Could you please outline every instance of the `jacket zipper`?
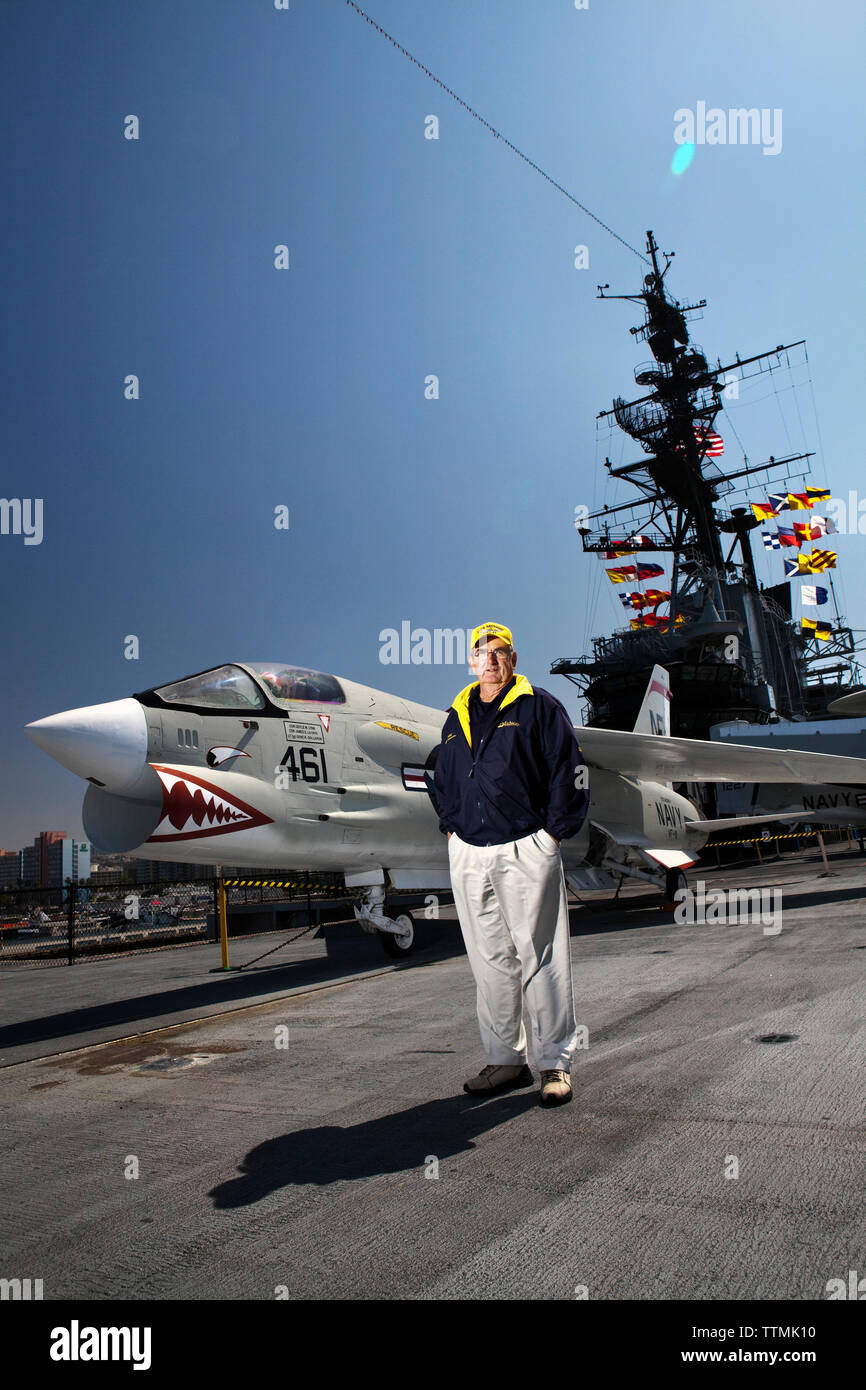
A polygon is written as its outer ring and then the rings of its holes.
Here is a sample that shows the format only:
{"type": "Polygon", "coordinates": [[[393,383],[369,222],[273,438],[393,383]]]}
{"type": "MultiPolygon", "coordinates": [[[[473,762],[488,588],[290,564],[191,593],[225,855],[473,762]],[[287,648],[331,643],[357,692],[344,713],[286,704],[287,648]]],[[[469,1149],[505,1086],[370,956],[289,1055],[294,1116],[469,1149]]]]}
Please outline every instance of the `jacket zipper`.
{"type": "MultiPolygon", "coordinates": [[[[476,804],[480,812],[482,826],[486,823],[483,806],[478,789],[478,784],[475,775],[476,766],[479,755],[480,756],[485,739],[483,736],[479,743],[477,751],[472,749],[470,744],[470,751],[472,754],[472,765],[467,775],[469,779],[476,779],[475,793],[476,804]]],[[[488,744],[493,732],[498,725],[498,714],[502,712],[501,706],[497,713],[497,722],[492,725],[487,736],[488,744]]]]}
{"type": "MultiPolygon", "coordinates": [[[[477,750],[472,752],[472,766],[468,774],[468,778],[475,778],[475,772],[478,759],[480,756],[485,739],[488,743],[492,734],[498,726],[498,716],[501,711],[501,706],[497,713],[497,722],[493,723],[487,734],[480,739],[477,750]]],[[[478,788],[478,783],[476,778],[475,797],[480,814],[482,827],[486,824],[485,818],[484,809],[478,788]]]]}

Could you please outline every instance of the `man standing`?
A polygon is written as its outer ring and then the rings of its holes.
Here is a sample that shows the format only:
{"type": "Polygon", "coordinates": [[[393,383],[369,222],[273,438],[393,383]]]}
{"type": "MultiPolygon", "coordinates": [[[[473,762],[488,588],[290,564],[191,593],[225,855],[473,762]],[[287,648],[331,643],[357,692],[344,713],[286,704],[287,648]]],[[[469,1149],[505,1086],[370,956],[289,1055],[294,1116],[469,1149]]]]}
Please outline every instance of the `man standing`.
{"type": "Polygon", "coordinates": [[[590,805],[585,763],[567,711],[558,700],[517,673],[511,630],[496,623],[483,623],[472,632],[472,668],[480,679],[456,696],[443,727],[431,792],[443,833],[447,833],[451,880],[460,924],[477,989],[477,1013],[487,1066],[463,1087],[469,1094],[487,1094],[532,1084],[523,1014],[524,998],[532,1029],[534,1057],[541,1074],[541,1104],[558,1105],[571,1100],[570,1069],[576,1038],[571,977],[567,898],[559,841],[578,832],[590,805]]]}

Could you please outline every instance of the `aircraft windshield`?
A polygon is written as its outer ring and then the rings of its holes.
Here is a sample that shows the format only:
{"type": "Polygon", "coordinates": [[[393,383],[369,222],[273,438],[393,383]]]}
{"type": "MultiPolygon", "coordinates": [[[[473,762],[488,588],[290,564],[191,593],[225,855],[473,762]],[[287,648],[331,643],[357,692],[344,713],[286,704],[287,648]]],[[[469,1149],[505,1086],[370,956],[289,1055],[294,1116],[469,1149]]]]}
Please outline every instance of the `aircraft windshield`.
{"type": "Polygon", "coordinates": [[[298,701],[338,704],[345,704],[345,694],[334,676],[305,668],[284,665],[280,663],[247,663],[267,688],[276,703],[283,704],[298,701]]]}
{"type": "Polygon", "coordinates": [[[212,708],[226,709],[263,710],[266,705],[261,693],[249,675],[238,666],[226,665],[158,689],[154,692],[165,702],[171,704],[196,705],[212,708]]]}

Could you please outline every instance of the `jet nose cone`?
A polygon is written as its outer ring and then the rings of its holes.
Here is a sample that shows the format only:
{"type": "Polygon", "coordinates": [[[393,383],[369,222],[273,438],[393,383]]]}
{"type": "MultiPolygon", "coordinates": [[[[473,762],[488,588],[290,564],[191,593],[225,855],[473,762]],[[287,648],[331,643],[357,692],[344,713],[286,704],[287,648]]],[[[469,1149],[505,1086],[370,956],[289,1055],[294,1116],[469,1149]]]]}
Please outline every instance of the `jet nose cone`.
{"type": "Polygon", "coordinates": [[[59,713],[28,724],[25,731],[38,746],[72,772],[118,793],[130,791],[145,770],[147,762],[147,726],[144,708],[132,697],[59,713]]]}

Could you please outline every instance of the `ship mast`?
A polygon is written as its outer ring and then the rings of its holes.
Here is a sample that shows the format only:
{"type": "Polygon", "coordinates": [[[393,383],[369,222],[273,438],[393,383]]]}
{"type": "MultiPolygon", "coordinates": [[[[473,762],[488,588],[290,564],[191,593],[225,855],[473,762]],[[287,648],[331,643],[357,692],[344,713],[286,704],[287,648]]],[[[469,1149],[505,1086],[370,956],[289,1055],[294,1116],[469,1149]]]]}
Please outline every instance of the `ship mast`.
{"type": "Polygon", "coordinates": [[[637,293],[610,295],[608,285],[599,286],[599,298],[625,300],[643,307],[643,322],[629,330],[637,342],[646,342],[654,359],[635,368],[635,382],[646,392],[630,402],[618,396],[597,418],[615,424],[641,447],[643,456],[618,468],[605,460],[609,474],[628,483],[640,494],[632,502],[593,513],[579,529],[584,551],[641,559],[645,551],[670,552],[672,559],[669,615],[593,641],[594,658],[561,658],[550,669],[575,681],[589,698],[589,722],[630,728],[653,663],[665,663],[671,674],[678,731],[707,738],[710,724],[740,717],[755,722],[806,715],[806,640],[792,625],[788,584],[765,590],[758,585],[750,534],[758,523],[744,506],[725,511],[724,498],[757,480],[762,487],[790,491],[792,475],[806,476],[811,454],[791,454],[723,472],[716,461],[725,447],[713,428],[727,386],[792,365],[789,354],[803,347],[803,340],[727,363],[710,364],[702,349],[690,340],[689,324],[706,306],[706,300],[684,305],[670,295],[665,282],[674,254],[661,251],[651,230],[647,234],[648,271],[637,293]],[[726,555],[724,534],[733,539],[726,555]]]}

